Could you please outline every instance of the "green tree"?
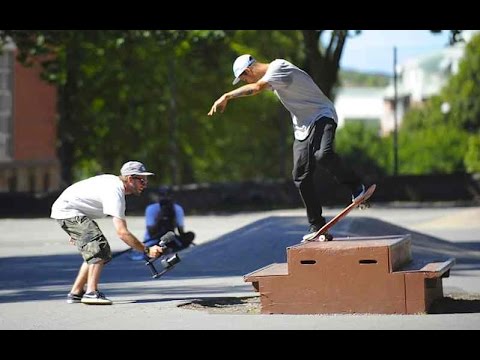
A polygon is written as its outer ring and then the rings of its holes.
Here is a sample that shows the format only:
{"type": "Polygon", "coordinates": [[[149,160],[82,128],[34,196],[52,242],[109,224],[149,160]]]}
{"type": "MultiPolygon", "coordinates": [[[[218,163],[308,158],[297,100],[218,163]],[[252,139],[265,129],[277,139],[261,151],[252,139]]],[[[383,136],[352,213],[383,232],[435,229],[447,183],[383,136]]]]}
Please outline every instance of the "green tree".
{"type": "Polygon", "coordinates": [[[347,164],[354,169],[354,171],[363,177],[368,176],[381,176],[385,174],[384,170],[385,166],[390,160],[388,157],[389,152],[386,147],[388,144],[383,141],[379,134],[379,130],[378,126],[370,126],[364,121],[352,121],[346,123],[343,127],[337,130],[336,139],[336,150],[347,164]]]}
{"type": "Polygon", "coordinates": [[[468,141],[468,145],[467,150],[465,154],[464,162],[466,167],[466,170],[471,173],[480,173],[480,133],[476,133],[478,134],[471,135],[468,141]]]}
{"type": "Polygon", "coordinates": [[[289,115],[272,93],[265,93],[246,101],[232,103],[227,116],[212,120],[206,114],[213,100],[231,86],[231,62],[238,54],[248,52],[263,60],[281,57],[288,59],[310,72],[322,89],[330,95],[337,80],[340,59],[347,37],[358,33],[345,30],[332,31],[326,41],[320,41],[326,30],[225,31],[221,30],[101,30],[97,31],[69,30],[58,31],[42,30],[0,30],[0,43],[8,36],[12,37],[19,49],[19,58],[26,64],[34,57],[44,55],[45,79],[57,85],[59,90],[58,150],[62,166],[62,177],[65,183],[102,171],[116,172],[123,161],[132,157],[144,161],[158,174],[156,181],[179,183],[290,177],[292,132],[289,115]]]}
{"type": "Polygon", "coordinates": [[[448,114],[448,121],[454,126],[460,127],[471,133],[477,133],[480,129],[480,34],[476,34],[466,46],[464,55],[460,63],[458,73],[452,77],[442,92],[443,99],[450,104],[451,110],[448,114]]]}
{"type": "MultiPolygon", "coordinates": [[[[43,62],[45,69],[44,78],[58,86],[60,119],[58,124],[59,144],[59,155],[62,165],[62,178],[67,184],[72,182],[74,166],[78,177],[100,170],[117,172],[120,165],[127,157],[136,157],[146,160],[152,156],[161,166],[161,173],[173,176],[170,159],[182,157],[174,150],[182,148],[180,139],[182,114],[176,112],[179,95],[176,93],[178,88],[190,91],[190,87],[183,85],[191,74],[174,68],[178,57],[183,69],[194,68],[203,61],[203,57],[187,61],[191,46],[184,40],[190,35],[189,41],[194,45],[203,41],[207,43],[217,36],[217,32],[153,31],[130,30],[114,31],[58,31],[30,30],[26,31],[4,31],[2,35],[12,37],[19,50],[19,59],[28,65],[32,57],[47,55],[49,60],[43,62]],[[184,74],[183,80],[177,79],[176,74],[184,74]]],[[[212,54],[222,52],[213,48],[212,54]]],[[[195,99],[190,92],[188,99],[195,99]]]]}
{"type": "Polygon", "coordinates": [[[302,30],[303,38],[303,43],[305,55],[305,61],[303,66],[304,70],[308,72],[323,91],[327,97],[333,99],[333,90],[339,79],[340,62],[344,47],[349,36],[359,35],[360,31],[342,30],[335,30],[331,31],[330,36],[325,43],[321,41],[322,35],[327,30],[302,30]]]}
{"type": "Polygon", "coordinates": [[[400,127],[400,131],[411,132],[422,130],[434,129],[437,126],[448,124],[449,120],[448,114],[442,113],[442,109],[443,99],[441,95],[431,97],[424,105],[411,108],[404,116],[400,127]]]}
{"type": "Polygon", "coordinates": [[[459,72],[450,79],[442,91],[440,95],[432,97],[423,107],[412,109],[405,114],[400,130],[400,139],[404,139],[400,142],[400,169],[402,173],[414,174],[431,173],[449,173],[457,171],[472,171],[475,167],[476,162],[475,158],[476,140],[480,126],[480,36],[476,35],[466,46],[465,53],[459,67],[459,72]],[[449,103],[449,111],[443,112],[441,107],[449,103]]]}
{"type": "Polygon", "coordinates": [[[399,170],[401,174],[449,173],[465,171],[465,169],[463,161],[468,137],[468,133],[456,124],[452,122],[452,118],[446,114],[442,113],[441,108],[443,102],[441,96],[433,97],[422,107],[412,109],[407,112],[404,117],[399,132],[399,170]]]}
{"type": "Polygon", "coordinates": [[[387,87],[391,80],[390,76],[382,74],[377,74],[365,73],[354,71],[345,71],[341,70],[339,77],[339,82],[342,87],[387,87]]]}
{"type": "MultiPolygon", "coordinates": [[[[125,126],[119,126],[118,111],[124,111],[128,86],[122,86],[126,78],[131,79],[135,78],[125,76],[129,68],[127,45],[149,37],[152,33],[141,31],[118,30],[84,31],[64,30],[60,31],[40,30],[5,30],[0,33],[1,38],[11,37],[16,44],[19,51],[18,59],[28,66],[30,62],[40,56],[45,70],[43,75],[46,80],[57,85],[59,96],[58,147],[62,179],[65,184],[73,182],[73,166],[81,161],[95,168],[95,163],[98,162],[109,171],[118,162],[116,157],[102,157],[102,153],[91,156],[92,149],[99,150],[93,146],[88,146],[93,142],[99,143],[109,134],[117,134],[125,130],[125,126]],[[105,97],[100,97],[103,88],[105,97]],[[96,98],[92,108],[92,97],[96,98]],[[91,114],[98,115],[94,120],[91,114]],[[103,109],[105,113],[98,114],[103,109]],[[99,161],[92,161],[96,157],[99,161]],[[114,51],[115,55],[110,56],[114,51]]],[[[177,36],[179,32],[158,31],[153,33],[159,41],[166,41],[177,36]]],[[[121,136],[116,141],[102,142],[104,153],[118,150],[121,136]]],[[[141,78],[137,72],[135,79],[141,78]]]]}
{"type": "Polygon", "coordinates": [[[464,172],[464,155],[466,150],[468,135],[460,129],[452,127],[446,124],[442,124],[429,128],[425,128],[412,131],[400,131],[399,136],[399,173],[404,174],[420,175],[423,174],[437,174],[459,172],[464,172]]]}

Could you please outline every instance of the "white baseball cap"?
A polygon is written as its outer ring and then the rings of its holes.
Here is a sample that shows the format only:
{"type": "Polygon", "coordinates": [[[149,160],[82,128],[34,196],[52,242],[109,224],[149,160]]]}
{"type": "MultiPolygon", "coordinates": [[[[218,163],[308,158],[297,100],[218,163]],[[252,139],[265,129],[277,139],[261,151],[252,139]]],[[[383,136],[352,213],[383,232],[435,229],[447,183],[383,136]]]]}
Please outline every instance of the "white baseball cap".
{"type": "Polygon", "coordinates": [[[122,176],[135,175],[154,175],[154,173],[148,172],[147,171],[145,166],[143,163],[136,161],[130,161],[123,164],[123,165],[120,171],[120,172],[122,176]]]}
{"type": "Polygon", "coordinates": [[[237,84],[240,80],[240,76],[245,70],[247,68],[251,65],[256,61],[252,56],[248,54],[245,54],[240,56],[234,61],[233,66],[233,71],[235,78],[233,82],[232,83],[233,85],[237,84]]]}

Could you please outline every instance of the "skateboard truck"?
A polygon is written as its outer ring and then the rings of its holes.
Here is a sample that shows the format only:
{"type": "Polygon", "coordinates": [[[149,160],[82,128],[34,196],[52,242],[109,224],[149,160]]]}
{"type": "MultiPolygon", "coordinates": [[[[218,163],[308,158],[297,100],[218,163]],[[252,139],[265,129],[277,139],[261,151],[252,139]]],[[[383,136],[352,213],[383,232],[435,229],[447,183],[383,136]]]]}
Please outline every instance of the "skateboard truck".
{"type": "Polygon", "coordinates": [[[364,210],[371,207],[371,205],[369,201],[365,201],[361,203],[358,206],[358,207],[360,210],[364,210]]]}

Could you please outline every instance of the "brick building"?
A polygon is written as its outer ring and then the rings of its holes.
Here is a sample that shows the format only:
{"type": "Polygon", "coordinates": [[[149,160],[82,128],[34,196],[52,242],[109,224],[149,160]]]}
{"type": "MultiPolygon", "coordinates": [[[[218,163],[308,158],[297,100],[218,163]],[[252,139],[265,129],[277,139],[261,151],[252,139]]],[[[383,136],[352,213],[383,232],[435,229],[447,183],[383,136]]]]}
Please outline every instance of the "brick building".
{"type": "Polygon", "coordinates": [[[38,63],[32,67],[23,67],[16,59],[16,47],[12,44],[8,44],[0,54],[0,192],[23,192],[40,193],[58,190],[60,186],[60,167],[56,152],[57,93],[55,88],[40,79],[41,67],[38,63]]]}

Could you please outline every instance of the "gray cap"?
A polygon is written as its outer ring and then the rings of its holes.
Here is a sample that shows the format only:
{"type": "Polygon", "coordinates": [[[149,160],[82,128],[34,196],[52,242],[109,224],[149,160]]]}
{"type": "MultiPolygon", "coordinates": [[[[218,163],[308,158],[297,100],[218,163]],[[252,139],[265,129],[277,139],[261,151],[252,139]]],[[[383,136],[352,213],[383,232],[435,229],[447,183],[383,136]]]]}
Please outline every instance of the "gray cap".
{"type": "Polygon", "coordinates": [[[143,163],[136,161],[129,161],[124,164],[121,169],[120,172],[122,176],[135,175],[154,175],[154,173],[148,172],[147,171],[145,166],[143,163]]]}

